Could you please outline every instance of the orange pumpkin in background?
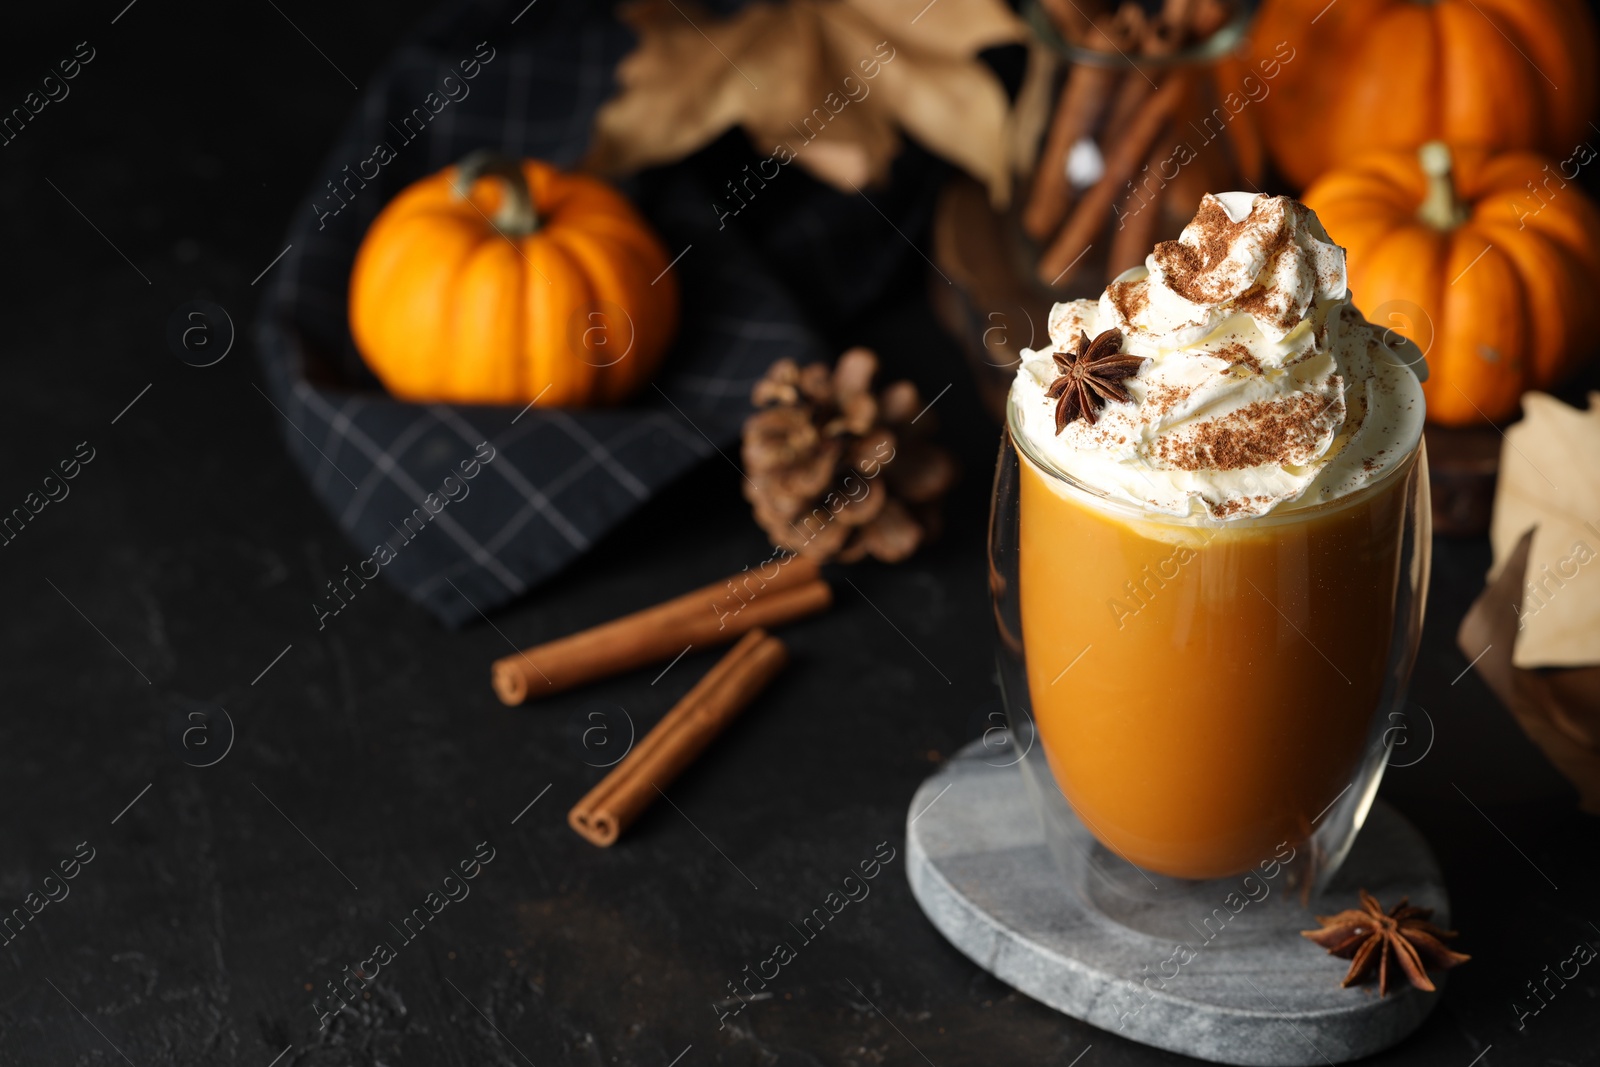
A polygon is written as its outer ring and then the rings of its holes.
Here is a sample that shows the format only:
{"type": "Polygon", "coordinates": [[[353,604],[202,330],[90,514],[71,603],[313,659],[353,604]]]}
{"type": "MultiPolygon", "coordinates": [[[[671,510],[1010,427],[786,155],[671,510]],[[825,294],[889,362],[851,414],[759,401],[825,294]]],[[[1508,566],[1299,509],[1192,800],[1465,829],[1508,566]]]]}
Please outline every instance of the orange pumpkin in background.
{"type": "Polygon", "coordinates": [[[1279,170],[1301,190],[1330,168],[1366,150],[1409,150],[1432,138],[1500,150],[1531,148],[1562,159],[1593,134],[1588,125],[1600,96],[1596,67],[1600,60],[1595,21],[1581,0],[1289,0],[1265,0],[1245,53],[1252,60],[1269,58],[1284,43],[1295,51],[1261,104],[1267,148],[1279,170]]]}
{"type": "Polygon", "coordinates": [[[612,404],[623,400],[652,377],[676,331],[678,290],[665,247],[632,205],[613,188],[590,176],[562,172],[550,164],[480,152],[408,187],[384,207],[363,240],[352,271],[349,301],[350,328],[362,357],[393,396],[412,401],[570,406],[612,404]]]}
{"type": "Polygon", "coordinates": [[[1304,196],[1334,241],[1346,247],[1349,285],[1355,304],[1378,325],[1393,327],[1427,352],[1429,376],[1423,387],[1430,421],[1455,426],[1504,421],[1516,414],[1523,391],[1555,385],[1591,355],[1595,279],[1600,276],[1600,212],[1575,184],[1562,178],[1563,165],[1528,152],[1493,154],[1481,149],[1453,149],[1434,141],[1415,152],[1375,153],[1325,175],[1304,196]]]}

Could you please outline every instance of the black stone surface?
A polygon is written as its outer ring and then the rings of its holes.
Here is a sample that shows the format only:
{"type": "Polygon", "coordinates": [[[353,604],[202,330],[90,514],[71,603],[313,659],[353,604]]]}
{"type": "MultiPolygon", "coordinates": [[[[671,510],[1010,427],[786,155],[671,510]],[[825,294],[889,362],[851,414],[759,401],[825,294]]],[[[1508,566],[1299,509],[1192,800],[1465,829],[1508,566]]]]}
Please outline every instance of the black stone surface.
{"type": "MultiPolygon", "coordinates": [[[[0,108],[11,109],[85,39],[96,58],[0,152],[4,215],[4,388],[0,392],[0,509],[10,511],[84,441],[95,458],[0,554],[4,596],[0,749],[0,905],[8,915],[76,850],[94,857],[0,952],[0,1064],[745,1064],[1074,1063],[1094,1067],[1181,1062],[1056,1015],[988,977],[943,942],[914,906],[898,858],[769,984],[770,996],[719,1023],[718,1001],[882,842],[899,849],[908,798],[940,759],[980,732],[995,708],[982,547],[995,433],[968,396],[957,352],[932,327],[916,276],[895,303],[838,330],[837,341],[872,343],[931,396],[953,383],[936,408],[967,469],[944,541],[904,567],[851,569],[831,613],[786,630],[795,660],[785,676],[613,850],[597,851],[567,829],[563,816],[633,730],[645,730],[713,659],[694,652],[658,679],[648,670],[521,710],[500,707],[487,686],[487,663],[505,652],[660,599],[766,556],[730,464],[713,459],[575,569],[487,624],[449,635],[388,588],[374,585],[319,633],[310,604],[326,578],[356,558],[285,456],[245,340],[209,369],[181,363],[166,342],[173,312],[196,298],[221,304],[243,339],[284,222],[362,81],[427,5],[113,2],[9,10],[0,43],[0,108]],[[359,1001],[324,1030],[310,999],[385,940],[399,948],[359,1001]],[[410,944],[392,929],[485,840],[495,858],[410,944]]],[[[1390,774],[1383,791],[1434,843],[1473,962],[1453,974],[1445,1001],[1420,1032],[1380,1062],[1448,1066],[1598,1063],[1600,970],[1584,968],[1518,1028],[1515,1006],[1583,940],[1599,944],[1595,821],[1467,667],[1452,635],[1489,562],[1484,542],[1440,542],[1415,698],[1434,726],[1426,757],[1390,774]]]]}

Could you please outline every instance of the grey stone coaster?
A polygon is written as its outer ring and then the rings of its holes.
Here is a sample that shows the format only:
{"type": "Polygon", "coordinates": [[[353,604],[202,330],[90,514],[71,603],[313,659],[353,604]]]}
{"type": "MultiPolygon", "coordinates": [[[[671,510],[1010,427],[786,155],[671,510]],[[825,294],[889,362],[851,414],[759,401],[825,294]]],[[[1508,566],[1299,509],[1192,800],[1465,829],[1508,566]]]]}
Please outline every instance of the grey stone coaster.
{"type": "Polygon", "coordinates": [[[1402,896],[1437,910],[1436,921],[1448,922],[1448,902],[1435,860],[1418,832],[1397,813],[1378,801],[1328,896],[1305,905],[1280,882],[1271,893],[1206,926],[1214,906],[1223,917],[1227,880],[1199,885],[1200,897],[1173,882],[1174,900],[1134,903],[1118,922],[1087,893],[1074,891],[1074,872],[1060,866],[1048,848],[1019,767],[985,763],[983,742],[973,742],[919,788],[908,809],[907,872],[914,896],[934,926],[964,954],[1001,980],[1052,1008],[1137,1042],[1220,1063],[1293,1067],[1357,1059],[1395,1044],[1418,1027],[1440,997],[1405,987],[1380,1000],[1373,984],[1344,989],[1339,984],[1348,965],[1297,935],[1316,926],[1313,916],[1356,906],[1355,886],[1367,888],[1389,907],[1402,896]]]}

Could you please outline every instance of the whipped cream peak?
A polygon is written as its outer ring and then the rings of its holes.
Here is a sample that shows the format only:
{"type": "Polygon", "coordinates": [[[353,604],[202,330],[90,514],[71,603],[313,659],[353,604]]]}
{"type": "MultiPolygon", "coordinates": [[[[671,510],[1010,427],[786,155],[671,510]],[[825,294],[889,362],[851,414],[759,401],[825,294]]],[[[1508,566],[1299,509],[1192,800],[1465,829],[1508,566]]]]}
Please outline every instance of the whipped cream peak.
{"type": "Polygon", "coordinates": [[[1177,240],[1159,243],[1143,265],[1113,280],[1099,299],[1057,304],[1049,317],[1051,351],[1024,352],[1011,397],[1031,451],[1067,475],[1116,499],[1170,514],[1225,520],[1263,514],[1281,506],[1317,504],[1354,491],[1408,457],[1420,434],[1423,411],[1416,352],[1367,322],[1349,301],[1343,249],[1333,243],[1312,211],[1292,199],[1248,193],[1208,194],[1177,240]],[[1131,399],[1104,405],[1095,421],[1077,419],[1056,435],[1047,390],[1056,373],[1050,353],[1108,329],[1118,330],[1124,352],[1144,359],[1140,372],[1122,383],[1131,399]]]}
{"type": "Polygon", "coordinates": [[[1243,193],[1206,194],[1195,217],[1175,240],[1158,244],[1146,260],[1144,276],[1120,279],[1108,288],[1104,297],[1119,327],[1176,335],[1186,341],[1199,339],[1233,314],[1247,314],[1265,338],[1281,342],[1305,320],[1317,301],[1345,300],[1347,289],[1343,250],[1333,243],[1312,211],[1289,198],[1243,193]]]}

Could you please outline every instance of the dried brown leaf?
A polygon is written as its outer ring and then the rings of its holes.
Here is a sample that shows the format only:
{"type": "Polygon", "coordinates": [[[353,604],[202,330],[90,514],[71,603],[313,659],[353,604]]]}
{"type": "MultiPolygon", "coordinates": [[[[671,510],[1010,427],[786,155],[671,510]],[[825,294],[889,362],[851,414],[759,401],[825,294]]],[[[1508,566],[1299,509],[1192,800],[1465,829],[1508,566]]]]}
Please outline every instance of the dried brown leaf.
{"type": "Polygon", "coordinates": [[[1026,29],[1001,0],[795,0],[782,4],[752,3],[729,18],[716,18],[695,5],[666,0],[636,0],[621,12],[640,37],[638,47],[619,64],[616,75],[622,91],[598,113],[588,166],[606,173],[622,173],[683,158],[735,125],[742,126],[759,152],[783,161],[787,153],[816,176],[847,192],[884,179],[904,131],[983,181],[997,205],[1005,203],[1033,111],[1014,117],[999,78],[975,56],[984,48],[1026,39],[1026,29]]]}

